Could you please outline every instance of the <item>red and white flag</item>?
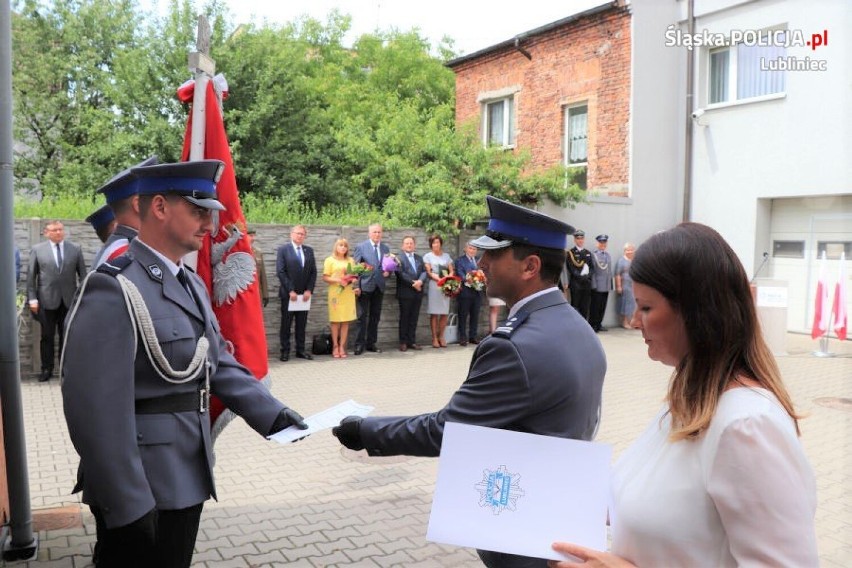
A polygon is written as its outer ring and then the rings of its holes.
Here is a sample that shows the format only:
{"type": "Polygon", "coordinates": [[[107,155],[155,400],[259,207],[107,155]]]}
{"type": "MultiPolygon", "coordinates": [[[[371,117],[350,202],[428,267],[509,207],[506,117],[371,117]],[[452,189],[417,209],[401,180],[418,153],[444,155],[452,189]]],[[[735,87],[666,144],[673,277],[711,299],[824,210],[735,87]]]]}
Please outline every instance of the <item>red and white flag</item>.
{"type": "Polygon", "coordinates": [[[816,339],[826,334],[828,330],[831,313],[829,305],[828,288],[826,277],[826,258],[825,251],[823,251],[821,261],[816,293],[815,304],[814,317],[812,329],[812,339],[816,339]]]}
{"type": "MultiPolygon", "coordinates": [[[[220,324],[222,335],[232,345],[235,358],[250,370],[256,379],[263,380],[268,373],[267,343],[255,263],[238,194],[232,157],[212,79],[207,85],[205,117],[206,127],[204,158],[222,160],[226,166],[217,187],[217,197],[227,209],[220,212],[214,233],[207,236],[201,249],[198,253],[197,272],[206,283],[214,311],[220,324]]],[[[232,416],[217,397],[211,397],[210,417],[215,436],[225,426],[232,416]]],[[[184,161],[189,159],[192,125],[192,113],[190,112],[182,155],[184,161]]],[[[194,85],[186,83],[179,88],[178,97],[185,102],[192,100],[194,85]]]]}
{"type": "Polygon", "coordinates": [[[838,280],[835,286],[833,307],[832,312],[834,323],[833,328],[838,339],[845,340],[847,336],[848,318],[846,303],[846,260],[844,251],[841,255],[838,280]]]}

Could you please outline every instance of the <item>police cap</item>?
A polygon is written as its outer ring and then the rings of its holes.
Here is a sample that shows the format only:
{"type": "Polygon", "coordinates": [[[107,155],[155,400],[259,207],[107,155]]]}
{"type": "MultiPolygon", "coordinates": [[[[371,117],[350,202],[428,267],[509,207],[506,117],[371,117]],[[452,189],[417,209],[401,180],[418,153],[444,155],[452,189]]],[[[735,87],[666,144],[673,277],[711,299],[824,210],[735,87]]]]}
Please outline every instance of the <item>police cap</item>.
{"type": "Polygon", "coordinates": [[[608,235],[604,234],[603,234],[596,236],[596,240],[599,242],[607,242],[609,238],[608,235]]]}
{"type": "Polygon", "coordinates": [[[114,213],[109,205],[104,205],[98,209],[87,217],[85,220],[90,223],[95,231],[97,231],[106,226],[115,219],[114,213]]]}
{"type": "Polygon", "coordinates": [[[138,195],[170,194],[178,195],[197,206],[209,209],[220,210],[225,210],[225,206],[217,199],[216,186],[224,170],[224,162],[217,160],[201,160],[197,161],[154,165],[133,168],[131,172],[137,179],[138,195]]]}
{"type": "Polygon", "coordinates": [[[585,233],[583,230],[577,229],[578,230],[574,231],[573,236],[576,238],[585,238],[585,233]]]}
{"type": "Polygon", "coordinates": [[[488,195],[486,199],[489,211],[490,218],[486,235],[478,238],[470,242],[476,247],[484,250],[505,248],[514,245],[527,245],[550,249],[565,250],[567,235],[573,232],[574,228],[563,222],[541,213],[508,202],[488,195]]]}
{"type": "Polygon", "coordinates": [[[134,166],[128,168],[117,174],[96,191],[104,194],[108,205],[136,194],[137,190],[136,178],[132,175],[131,171],[133,168],[153,165],[159,163],[156,154],[134,166]]]}

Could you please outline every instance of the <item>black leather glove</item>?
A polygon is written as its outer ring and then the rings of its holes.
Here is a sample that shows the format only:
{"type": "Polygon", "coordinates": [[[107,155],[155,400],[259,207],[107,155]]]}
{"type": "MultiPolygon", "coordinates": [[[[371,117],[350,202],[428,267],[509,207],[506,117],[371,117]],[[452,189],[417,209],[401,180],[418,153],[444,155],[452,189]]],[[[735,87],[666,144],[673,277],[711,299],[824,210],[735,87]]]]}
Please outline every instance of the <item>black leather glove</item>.
{"type": "Polygon", "coordinates": [[[341,444],[350,449],[356,451],[363,450],[364,446],[360,434],[360,429],[362,418],[355,416],[348,416],[343,418],[338,426],[332,428],[332,434],[337,437],[341,444]]]}
{"type": "Polygon", "coordinates": [[[276,418],[268,435],[274,434],[292,425],[304,430],[310,428],[304,421],[302,416],[297,412],[285,406],[276,418]]]}
{"type": "Polygon", "coordinates": [[[262,307],[267,307],[269,301],[268,298],[264,298],[262,301],[262,307]]]}

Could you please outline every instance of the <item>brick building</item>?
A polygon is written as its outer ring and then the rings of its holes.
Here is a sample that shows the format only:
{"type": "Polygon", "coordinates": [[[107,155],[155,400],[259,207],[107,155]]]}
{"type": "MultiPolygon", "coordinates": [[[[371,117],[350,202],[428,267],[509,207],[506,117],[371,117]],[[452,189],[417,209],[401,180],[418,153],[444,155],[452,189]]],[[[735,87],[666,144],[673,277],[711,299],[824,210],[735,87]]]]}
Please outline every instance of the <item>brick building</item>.
{"type": "MultiPolygon", "coordinates": [[[[625,242],[640,243],[652,233],[676,224],[683,206],[683,132],[685,121],[682,81],[685,59],[682,52],[665,45],[665,26],[680,21],[677,2],[636,2],[614,0],[544,25],[447,63],[456,75],[456,125],[476,124],[483,143],[515,150],[529,150],[534,167],[543,169],[559,164],[578,169],[576,178],[587,191],[585,201],[567,209],[546,201],[539,209],[593,235],[609,234],[609,249],[614,258],[619,258],[625,242]]],[[[613,306],[608,307],[603,324],[610,325],[616,320],[613,306]]],[[[609,303],[614,304],[616,294],[610,294],[609,303]]]]}
{"type": "Polygon", "coordinates": [[[546,168],[560,163],[585,173],[581,177],[586,188],[596,195],[623,196],[628,195],[631,68],[631,16],[626,8],[610,3],[560,20],[519,35],[512,39],[449,62],[448,66],[456,73],[456,121],[458,125],[478,120],[484,143],[511,148],[526,148],[531,151],[534,167],[546,168]]]}

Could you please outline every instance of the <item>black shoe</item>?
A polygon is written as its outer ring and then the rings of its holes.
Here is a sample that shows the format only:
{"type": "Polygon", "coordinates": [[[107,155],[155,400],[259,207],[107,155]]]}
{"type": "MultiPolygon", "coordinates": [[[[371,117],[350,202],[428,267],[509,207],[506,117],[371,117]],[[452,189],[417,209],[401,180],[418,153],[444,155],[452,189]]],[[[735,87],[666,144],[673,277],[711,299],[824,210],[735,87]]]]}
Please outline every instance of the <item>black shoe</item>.
{"type": "Polygon", "coordinates": [[[459,340],[459,345],[463,347],[467,346],[468,342],[469,341],[462,340],[460,342],[459,340]]]}
{"type": "Polygon", "coordinates": [[[289,360],[289,354],[281,354],[279,358],[279,360],[285,362],[289,360]]]}
{"type": "Polygon", "coordinates": [[[313,360],[313,356],[307,353],[297,353],[295,357],[300,358],[308,360],[313,360]]]}
{"type": "Polygon", "coordinates": [[[413,350],[422,350],[422,347],[419,345],[415,343],[411,343],[413,344],[408,344],[408,347],[413,350]]]}
{"type": "Polygon", "coordinates": [[[42,370],[39,378],[39,382],[44,382],[49,381],[52,376],[53,371],[50,369],[45,369],[43,370],[42,370]]]}
{"type": "Polygon", "coordinates": [[[362,346],[356,346],[354,350],[354,355],[361,355],[364,351],[364,347],[362,346]]]}
{"type": "Polygon", "coordinates": [[[377,353],[382,353],[382,350],[379,348],[375,346],[368,346],[366,350],[370,352],[377,353]]]}
{"type": "Polygon", "coordinates": [[[471,344],[476,345],[480,342],[479,340],[475,338],[471,338],[469,341],[471,344]]]}
{"type": "Polygon", "coordinates": [[[608,330],[609,329],[603,326],[599,326],[597,331],[602,332],[607,332],[608,330]]]}

